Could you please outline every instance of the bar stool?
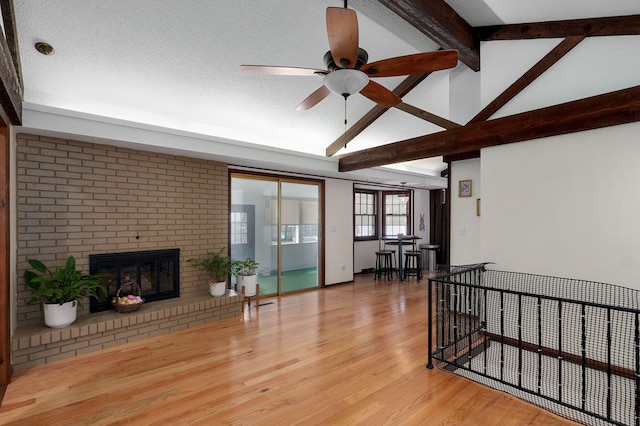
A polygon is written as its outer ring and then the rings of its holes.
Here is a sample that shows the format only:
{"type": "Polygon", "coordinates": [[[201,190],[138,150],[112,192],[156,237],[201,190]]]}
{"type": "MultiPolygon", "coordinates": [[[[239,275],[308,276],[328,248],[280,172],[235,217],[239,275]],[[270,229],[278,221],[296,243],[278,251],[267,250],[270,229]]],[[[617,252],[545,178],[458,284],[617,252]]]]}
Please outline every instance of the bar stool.
{"type": "Polygon", "coordinates": [[[376,267],[374,276],[374,280],[386,274],[387,279],[389,280],[393,278],[393,252],[388,250],[381,250],[376,252],[376,267]]]}
{"type": "Polygon", "coordinates": [[[421,260],[421,252],[416,250],[409,250],[403,253],[405,257],[404,264],[404,274],[405,278],[412,276],[416,276],[418,282],[422,279],[421,260]]]}

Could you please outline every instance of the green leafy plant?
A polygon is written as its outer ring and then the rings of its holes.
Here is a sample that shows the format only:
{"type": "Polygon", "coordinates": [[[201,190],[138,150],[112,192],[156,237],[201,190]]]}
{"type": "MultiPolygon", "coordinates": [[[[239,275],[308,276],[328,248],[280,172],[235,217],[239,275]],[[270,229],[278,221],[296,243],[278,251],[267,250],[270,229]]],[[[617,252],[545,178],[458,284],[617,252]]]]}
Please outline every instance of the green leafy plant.
{"type": "Polygon", "coordinates": [[[243,260],[236,260],[232,262],[233,275],[238,276],[248,276],[255,275],[259,263],[247,256],[247,259],[243,260]]]}
{"type": "Polygon", "coordinates": [[[216,253],[210,251],[204,259],[188,259],[187,262],[206,271],[214,282],[219,282],[226,281],[228,276],[232,273],[232,263],[229,258],[223,255],[224,248],[222,248],[216,253]]]}
{"type": "Polygon", "coordinates": [[[94,297],[99,298],[98,293],[99,289],[103,294],[107,294],[107,289],[102,283],[102,278],[108,276],[108,274],[103,274],[83,275],[82,271],[76,269],[76,261],[73,256],[69,256],[66,261],[64,268],[61,268],[56,271],[52,271],[39,260],[31,259],[27,262],[35,271],[29,270],[25,271],[24,276],[25,281],[32,291],[32,298],[27,301],[28,306],[34,304],[41,302],[52,304],[63,304],[72,301],[77,301],[79,305],[84,297],[94,297]]]}

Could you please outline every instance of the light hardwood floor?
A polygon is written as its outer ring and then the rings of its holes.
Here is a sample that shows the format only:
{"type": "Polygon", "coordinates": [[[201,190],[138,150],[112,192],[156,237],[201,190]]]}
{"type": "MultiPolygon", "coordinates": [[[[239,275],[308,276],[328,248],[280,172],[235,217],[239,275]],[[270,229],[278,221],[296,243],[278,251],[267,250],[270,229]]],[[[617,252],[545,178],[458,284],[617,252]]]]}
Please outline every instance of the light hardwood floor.
{"type": "Polygon", "coordinates": [[[167,424],[302,425],[324,424],[453,425],[568,425],[573,423],[498,391],[489,389],[444,371],[427,369],[427,281],[374,282],[371,275],[356,277],[356,282],[262,301],[274,303],[245,311],[244,317],[226,320],[14,373],[0,411],[0,424],[39,425],[167,424]]]}

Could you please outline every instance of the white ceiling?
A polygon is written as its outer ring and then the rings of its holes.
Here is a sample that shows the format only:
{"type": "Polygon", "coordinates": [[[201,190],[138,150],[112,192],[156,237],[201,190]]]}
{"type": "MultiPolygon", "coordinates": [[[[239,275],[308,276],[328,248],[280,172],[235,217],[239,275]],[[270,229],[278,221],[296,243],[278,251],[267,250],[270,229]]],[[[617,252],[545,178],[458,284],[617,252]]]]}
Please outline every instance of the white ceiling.
{"type": "MultiPolygon", "coordinates": [[[[343,5],[343,1],[227,0],[15,0],[15,8],[25,91],[25,110],[49,108],[61,115],[83,113],[211,137],[300,152],[324,158],[325,148],[345,131],[343,98],[333,95],[309,111],[295,111],[297,104],[321,85],[321,78],[246,74],[240,72],[240,64],[279,65],[324,68],[322,58],[328,47],[325,23],[325,7],[343,5]],[[56,49],[53,56],[42,56],[33,47],[37,41],[46,41],[56,49]]],[[[640,0],[581,0],[578,7],[575,0],[447,0],[449,4],[472,26],[636,14],[640,13],[640,0]]],[[[369,61],[435,49],[439,47],[375,0],[351,0],[348,6],[358,12],[361,46],[369,52],[369,61]]],[[[351,152],[441,130],[436,126],[392,108],[339,153],[351,152]]],[[[411,104],[447,118],[450,113],[449,71],[439,71],[428,78],[404,99],[411,104]]],[[[375,105],[361,95],[353,95],[347,102],[347,118],[349,127],[375,105]]],[[[394,167],[437,176],[444,167],[441,158],[413,162],[394,167]]],[[[392,90],[403,78],[387,78],[376,80],[392,90]]]]}

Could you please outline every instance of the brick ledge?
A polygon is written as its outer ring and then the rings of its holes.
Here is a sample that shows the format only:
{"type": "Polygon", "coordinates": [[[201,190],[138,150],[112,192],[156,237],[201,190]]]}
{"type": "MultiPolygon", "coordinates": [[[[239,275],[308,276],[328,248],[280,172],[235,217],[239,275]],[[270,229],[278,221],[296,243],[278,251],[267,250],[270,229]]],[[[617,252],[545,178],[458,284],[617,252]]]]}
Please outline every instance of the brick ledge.
{"type": "Polygon", "coordinates": [[[139,339],[201,324],[215,320],[240,315],[244,296],[229,289],[226,295],[221,297],[213,297],[209,295],[183,296],[173,299],[145,304],[137,311],[129,313],[120,313],[113,311],[79,315],[78,319],[68,327],[59,329],[47,327],[43,324],[29,325],[17,328],[12,338],[12,360],[15,367],[24,368],[49,362],[55,360],[120,344],[139,339]]]}

